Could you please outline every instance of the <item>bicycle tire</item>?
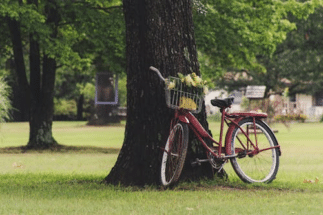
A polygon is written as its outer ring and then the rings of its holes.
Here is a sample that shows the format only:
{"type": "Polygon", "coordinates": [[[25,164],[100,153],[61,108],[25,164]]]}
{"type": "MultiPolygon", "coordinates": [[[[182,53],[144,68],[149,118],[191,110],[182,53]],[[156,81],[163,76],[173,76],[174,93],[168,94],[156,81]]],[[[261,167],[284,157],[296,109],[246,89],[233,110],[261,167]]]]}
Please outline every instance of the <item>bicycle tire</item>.
{"type": "Polygon", "coordinates": [[[188,127],[185,123],[178,122],[171,131],[166,143],[162,159],[161,168],[161,184],[164,186],[169,186],[177,182],[181,174],[184,164],[186,156],[188,144],[188,140],[189,134],[188,127]]]}
{"type": "MultiPolygon", "coordinates": [[[[278,171],[279,165],[279,148],[273,148],[268,150],[262,151],[255,155],[248,155],[235,157],[230,159],[232,166],[236,173],[242,181],[249,183],[258,183],[256,182],[268,183],[272,182],[276,177],[278,171]]],[[[258,148],[261,150],[266,148],[273,147],[278,145],[277,139],[275,138],[274,134],[267,124],[262,121],[257,119],[255,122],[256,128],[256,133],[253,127],[253,118],[247,118],[240,121],[239,125],[243,130],[247,131],[247,127],[250,130],[249,137],[253,143],[257,137],[258,148]]],[[[247,139],[245,135],[241,132],[239,127],[236,127],[233,132],[231,138],[231,153],[235,155],[235,148],[242,148],[239,141],[243,141],[246,146],[247,139]]]]}

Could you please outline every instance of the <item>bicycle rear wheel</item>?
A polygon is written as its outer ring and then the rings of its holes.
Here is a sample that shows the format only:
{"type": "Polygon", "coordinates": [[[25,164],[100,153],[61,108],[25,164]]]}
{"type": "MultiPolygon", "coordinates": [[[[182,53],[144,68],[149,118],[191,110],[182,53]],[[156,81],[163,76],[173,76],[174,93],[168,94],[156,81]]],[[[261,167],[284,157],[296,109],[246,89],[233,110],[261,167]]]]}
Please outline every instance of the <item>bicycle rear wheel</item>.
{"type": "Polygon", "coordinates": [[[279,149],[275,148],[267,149],[273,147],[278,145],[278,144],[273,132],[271,130],[265,123],[260,120],[256,120],[255,123],[256,128],[254,128],[253,119],[251,118],[247,118],[240,121],[239,124],[240,128],[236,127],[233,132],[231,138],[231,154],[238,154],[239,157],[231,158],[231,163],[233,168],[242,181],[249,183],[261,182],[268,183],[274,180],[278,171],[279,165],[279,149]],[[242,130],[245,132],[253,143],[258,145],[260,152],[253,154],[254,148],[250,143],[245,135],[240,131],[242,130]]]}
{"type": "Polygon", "coordinates": [[[161,168],[161,182],[163,186],[168,186],[175,183],[179,178],[184,165],[188,144],[188,126],[185,124],[180,122],[175,125],[171,131],[167,141],[165,147],[162,159],[161,168]]]}

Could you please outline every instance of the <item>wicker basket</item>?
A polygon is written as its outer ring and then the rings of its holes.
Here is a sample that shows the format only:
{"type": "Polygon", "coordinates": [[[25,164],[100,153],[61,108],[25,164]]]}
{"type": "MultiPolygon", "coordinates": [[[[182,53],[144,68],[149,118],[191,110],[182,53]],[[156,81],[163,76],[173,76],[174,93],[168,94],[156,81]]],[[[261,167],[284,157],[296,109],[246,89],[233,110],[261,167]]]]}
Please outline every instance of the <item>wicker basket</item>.
{"type": "Polygon", "coordinates": [[[189,87],[182,83],[180,79],[175,77],[169,77],[168,80],[170,82],[175,83],[175,86],[173,87],[166,86],[165,91],[166,99],[166,103],[169,108],[176,109],[181,109],[181,108],[189,110],[193,113],[198,113],[201,111],[203,99],[203,88],[189,87]]]}

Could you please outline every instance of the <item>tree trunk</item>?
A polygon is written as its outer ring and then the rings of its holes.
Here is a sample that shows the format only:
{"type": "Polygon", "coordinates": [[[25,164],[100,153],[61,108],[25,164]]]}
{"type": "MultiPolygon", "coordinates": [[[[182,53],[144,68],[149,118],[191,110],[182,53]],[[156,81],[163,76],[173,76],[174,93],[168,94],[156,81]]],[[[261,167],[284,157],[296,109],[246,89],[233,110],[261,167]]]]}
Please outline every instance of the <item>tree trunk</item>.
{"type": "MultiPolygon", "coordinates": [[[[36,40],[35,35],[31,34],[29,35],[30,45],[30,52],[29,56],[30,68],[30,81],[28,84],[22,46],[22,40],[19,22],[10,18],[7,18],[12,40],[17,77],[19,86],[23,90],[23,94],[27,101],[26,110],[30,111],[29,112],[30,136],[26,149],[38,149],[49,148],[57,145],[57,144],[52,135],[53,102],[56,65],[56,60],[46,55],[45,53],[41,56],[39,44],[36,40]],[[43,69],[41,73],[41,58],[43,59],[42,66],[43,69]]],[[[57,29],[59,18],[58,10],[55,7],[55,2],[52,2],[46,6],[47,16],[46,22],[51,24],[53,33],[50,35],[53,40],[57,35],[57,29]]],[[[29,0],[28,4],[38,5],[38,0],[29,0]]]]}
{"type": "MultiPolygon", "coordinates": [[[[127,120],[124,143],[116,163],[109,175],[105,179],[107,183],[131,185],[159,184],[160,168],[162,151],[169,133],[169,127],[174,111],[167,108],[165,101],[164,90],[164,85],[159,79],[155,73],[149,71],[149,66],[154,66],[160,69],[164,76],[177,76],[178,72],[185,74],[193,72],[199,74],[199,70],[195,43],[191,7],[191,0],[164,1],[160,0],[151,1],[143,0],[123,0],[126,27],[127,81],[127,120]]],[[[190,166],[189,160],[202,150],[194,149],[191,144],[189,149],[188,158],[183,171],[183,175],[190,178],[211,177],[213,174],[211,166],[209,165],[194,169],[190,166]]],[[[199,116],[205,126],[207,126],[204,108],[199,116]]]]}
{"type": "Polygon", "coordinates": [[[53,108],[54,106],[53,102],[54,92],[55,75],[56,69],[56,63],[55,59],[51,58],[44,54],[43,60],[43,64],[42,85],[41,90],[35,90],[36,94],[32,94],[32,98],[30,116],[30,132],[29,141],[27,145],[27,149],[41,149],[54,147],[58,144],[53,137],[52,134],[53,108]]]}
{"type": "Polygon", "coordinates": [[[17,75],[17,80],[21,90],[26,93],[27,105],[30,105],[28,104],[29,96],[29,92],[30,90],[27,78],[24,60],[23,49],[21,33],[20,28],[20,23],[17,21],[7,17],[7,21],[11,36],[11,40],[13,45],[15,68],[17,75]]]}
{"type": "Polygon", "coordinates": [[[16,122],[22,122],[29,121],[29,112],[27,99],[24,94],[25,92],[19,84],[17,80],[16,69],[14,58],[11,58],[7,60],[6,65],[6,69],[10,71],[9,79],[8,83],[10,87],[12,90],[11,96],[12,106],[12,110],[10,114],[11,115],[11,119],[16,122]]]}
{"type": "Polygon", "coordinates": [[[78,99],[77,102],[77,120],[81,121],[85,118],[83,118],[83,114],[84,108],[83,109],[84,100],[84,96],[85,95],[81,94],[78,99]]]}

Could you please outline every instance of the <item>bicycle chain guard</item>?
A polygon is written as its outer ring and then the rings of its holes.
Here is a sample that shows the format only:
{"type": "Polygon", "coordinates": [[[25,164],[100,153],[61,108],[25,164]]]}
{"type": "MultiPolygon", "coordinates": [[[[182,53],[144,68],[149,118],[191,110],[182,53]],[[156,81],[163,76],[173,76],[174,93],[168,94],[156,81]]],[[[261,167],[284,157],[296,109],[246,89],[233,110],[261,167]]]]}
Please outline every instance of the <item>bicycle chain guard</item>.
{"type": "MultiPolygon", "coordinates": [[[[208,158],[210,163],[213,168],[220,171],[223,167],[224,163],[225,165],[225,160],[219,159],[218,159],[210,152],[208,152],[207,155],[208,158]]],[[[211,147],[212,151],[216,154],[219,152],[215,149],[217,148],[211,147]]]]}

